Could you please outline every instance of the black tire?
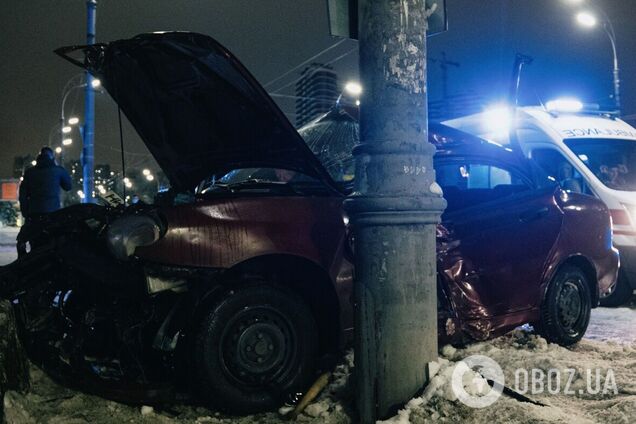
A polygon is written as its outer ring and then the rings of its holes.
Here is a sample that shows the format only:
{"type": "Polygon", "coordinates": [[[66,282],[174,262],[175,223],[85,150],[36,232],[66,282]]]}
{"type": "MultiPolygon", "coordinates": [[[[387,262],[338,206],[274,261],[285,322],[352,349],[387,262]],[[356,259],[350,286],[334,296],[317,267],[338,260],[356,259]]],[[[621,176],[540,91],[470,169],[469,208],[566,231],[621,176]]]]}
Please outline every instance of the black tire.
{"type": "Polygon", "coordinates": [[[616,285],[610,295],[604,298],[600,299],[601,306],[608,307],[616,307],[621,306],[625,304],[630,300],[633,293],[633,290],[626,276],[622,270],[619,270],[619,273],[616,285]]]}
{"type": "Polygon", "coordinates": [[[545,297],[541,307],[541,315],[537,331],[549,342],[565,346],[571,345],[579,341],[584,335],[589,323],[591,310],[591,299],[588,281],[586,276],[579,268],[569,265],[565,265],[558,272],[550,283],[545,297]]]}
{"type": "Polygon", "coordinates": [[[195,341],[195,376],[199,384],[199,393],[204,401],[222,410],[236,414],[246,414],[270,410],[280,405],[288,393],[306,389],[314,375],[317,350],[317,334],[315,321],[310,310],[302,299],[279,288],[264,284],[256,286],[249,286],[230,293],[208,311],[202,320],[195,341]]]}

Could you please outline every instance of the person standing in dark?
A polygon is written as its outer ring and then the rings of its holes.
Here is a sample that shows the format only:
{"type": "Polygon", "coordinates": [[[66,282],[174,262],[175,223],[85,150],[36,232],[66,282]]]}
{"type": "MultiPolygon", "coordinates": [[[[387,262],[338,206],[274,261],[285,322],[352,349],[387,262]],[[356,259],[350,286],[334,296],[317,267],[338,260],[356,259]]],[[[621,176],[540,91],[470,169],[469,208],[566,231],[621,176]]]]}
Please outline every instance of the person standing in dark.
{"type": "MultiPolygon", "coordinates": [[[[25,223],[23,230],[27,230],[28,226],[36,219],[41,216],[55,211],[61,209],[61,203],[60,199],[61,189],[67,191],[71,190],[72,182],[70,175],[63,167],[58,166],[55,162],[53,149],[44,146],[37,157],[35,166],[26,170],[19,188],[19,195],[20,209],[22,214],[25,218],[25,223]]],[[[18,249],[19,253],[24,253],[25,243],[21,240],[21,236],[25,233],[22,229],[18,237],[18,249]]]]}

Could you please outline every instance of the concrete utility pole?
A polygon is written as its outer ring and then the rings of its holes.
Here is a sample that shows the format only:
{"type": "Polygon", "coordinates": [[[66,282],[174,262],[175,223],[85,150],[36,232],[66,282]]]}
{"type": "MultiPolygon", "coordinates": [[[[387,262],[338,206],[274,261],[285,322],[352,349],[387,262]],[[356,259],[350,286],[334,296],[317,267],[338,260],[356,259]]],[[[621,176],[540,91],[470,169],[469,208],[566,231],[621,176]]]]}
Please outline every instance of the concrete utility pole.
{"type": "Polygon", "coordinates": [[[345,202],[354,226],[356,280],[355,285],[356,319],[355,370],[357,405],[361,423],[372,423],[393,413],[421,389],[429,379],[427,363],[437,359],[436,249],[435,231],[445,205],[440,188],[435,181],[433,162],[434,148],[427,140],[426,35],[427,19],[424,0],[359,0],[360,75],[364,91],[361,101],[361,144],[354,151],[356,162],[355,193],[345,202]]]}
{"type": "MultiPolygon", "coordinates": [[[[86,70],[85,106],[84,119],[85,119],[83,135],[82,166],[83,164],[83,190],[85,195],[81,203],[93,203],[94,199],[93,195],[94,189],[94,131],[95,109],[95,95],[92,83],[93,79],[92,75],[86,70]]],[[[87,44],[91,45],[95,43],[97,0],[86,0],[87,12],[87,44]]]]}

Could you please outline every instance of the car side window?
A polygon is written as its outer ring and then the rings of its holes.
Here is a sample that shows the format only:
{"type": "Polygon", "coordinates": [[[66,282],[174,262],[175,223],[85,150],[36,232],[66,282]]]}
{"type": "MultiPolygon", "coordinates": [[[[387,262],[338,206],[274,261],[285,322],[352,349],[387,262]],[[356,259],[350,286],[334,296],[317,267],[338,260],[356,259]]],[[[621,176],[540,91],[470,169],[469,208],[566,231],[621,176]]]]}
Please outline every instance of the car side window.
{"type": "Polygon", "coordinates": [[[590,194],[591,193],[581,174],[572,166],[570,162],[562,153],[555,149],[549,148],[536,148],[531,151],[531,158],[551,177],[558,182],[562,189],[570,192],[590,194]]]}
{"type": "Polygon", "coordinates": [[[442,188],[447,204],[446,212],[452,212],[511,196],[532,189],[527,182],[517,171],[509,169],[503,166],[484,163],[477,163],[468,161],[436,164],[436,179],[442,188]]]}

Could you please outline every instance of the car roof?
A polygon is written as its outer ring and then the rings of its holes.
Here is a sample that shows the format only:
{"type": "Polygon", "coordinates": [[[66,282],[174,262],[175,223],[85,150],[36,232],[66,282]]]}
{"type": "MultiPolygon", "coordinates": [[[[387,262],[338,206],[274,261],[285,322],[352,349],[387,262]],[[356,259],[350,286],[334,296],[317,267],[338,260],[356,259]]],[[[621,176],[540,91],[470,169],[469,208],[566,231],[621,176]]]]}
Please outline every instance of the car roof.
{"type": "Polygon", "coordinates": [[[511,148],[473,135],[441,123],[429,123],[429,142],[433,144],[437,148],[436,157],[439,158],[458,156],[475,156],[491,158],[502,161],[515,163],[524,161],[522,153],[511,148]]]}

